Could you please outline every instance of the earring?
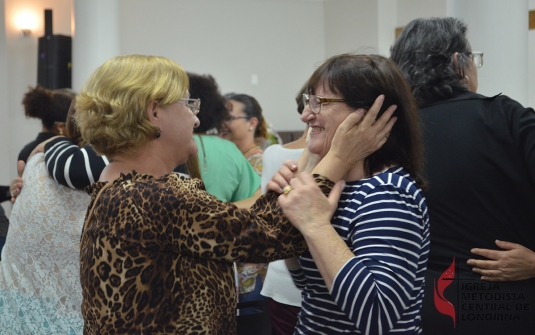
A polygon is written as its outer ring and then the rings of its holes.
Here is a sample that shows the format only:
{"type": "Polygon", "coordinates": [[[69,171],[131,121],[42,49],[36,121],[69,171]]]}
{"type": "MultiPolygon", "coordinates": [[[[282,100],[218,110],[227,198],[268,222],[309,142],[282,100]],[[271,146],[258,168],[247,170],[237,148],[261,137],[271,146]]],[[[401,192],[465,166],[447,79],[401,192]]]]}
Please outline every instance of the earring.
{"type": "Polygon", "coordinates": [[[158,129],[156,133],[156,138],[160,138],[161,134],[160,129],[158,129]]]}
{"type": "Polygon", "coordinates": [[[254,129],[251,127],[250,126],[249,131],[252,131],[254,129]]]}
{"type": "Polygon", "coordinates": [[[59,134],[62,135],[63,135],[63,131],[64,130],[60,129],[59,134]]]}
{"type": "Polygon", "coordinates": [[[469,77],[465,75],[466,81],[468,82],[469,81],[469,77]]]}

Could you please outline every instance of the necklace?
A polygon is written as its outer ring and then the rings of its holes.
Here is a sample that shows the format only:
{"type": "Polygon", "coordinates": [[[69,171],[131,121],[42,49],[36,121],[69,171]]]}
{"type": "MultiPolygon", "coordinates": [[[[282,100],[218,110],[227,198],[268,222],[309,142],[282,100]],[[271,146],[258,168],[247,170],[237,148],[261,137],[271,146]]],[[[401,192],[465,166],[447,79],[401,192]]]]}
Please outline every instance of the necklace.
{"type": "Polygon", "coordinates": [[[257,145],[253,147],[243,154],[246,158],[248,154],[258,149],[260,149],[260,146],[257,145]]]}
{"type": "Polygon", "coordinates": [[[199,138],[201,145],[203,153],[203,155],[204,169],[203,167],[204,172],[208,172],[208,168],[207,164],[206,153],[204,146],[203,139],[202,140],[202,135],[199,135],[199,138]]]}

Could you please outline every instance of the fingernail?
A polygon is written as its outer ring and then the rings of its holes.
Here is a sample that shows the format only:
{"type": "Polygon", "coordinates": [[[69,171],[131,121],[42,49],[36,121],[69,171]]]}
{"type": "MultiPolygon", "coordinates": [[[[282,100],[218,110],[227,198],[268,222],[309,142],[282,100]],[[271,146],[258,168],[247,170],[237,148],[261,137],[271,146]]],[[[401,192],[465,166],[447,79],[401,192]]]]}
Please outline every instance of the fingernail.
{"type": "Polygon", "coordinates": [[[378,98],[381,102],[384,101],[385,97],[384,94],[381,94],[378,98]]]}
{"type": "Polygon", "coordinates": [[[365,110],[361,108],[357,109],[355,112],[358,114],[364,114],[365,110]]]}
{"type": "Polygon", "coordinates": [[[291,167],[293,171],[294,170],[298,168],[297,167],[294,163],[291,167]]]}

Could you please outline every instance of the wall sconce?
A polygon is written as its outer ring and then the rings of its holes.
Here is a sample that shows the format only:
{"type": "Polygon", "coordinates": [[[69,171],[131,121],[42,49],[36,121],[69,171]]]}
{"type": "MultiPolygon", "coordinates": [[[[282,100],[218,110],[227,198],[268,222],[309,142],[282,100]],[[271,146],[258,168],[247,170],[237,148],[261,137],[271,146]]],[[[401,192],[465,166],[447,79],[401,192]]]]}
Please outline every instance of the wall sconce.
{"type": "Polygon", "coordinates": [[[29,12],[21,12],[17,17],[16,22],[16,26],[20,29],[21,33],[20,32],[21,36],[30,36],[32,31],[32,29],[34,29],[36,25],[36,16],[29,12]]]}

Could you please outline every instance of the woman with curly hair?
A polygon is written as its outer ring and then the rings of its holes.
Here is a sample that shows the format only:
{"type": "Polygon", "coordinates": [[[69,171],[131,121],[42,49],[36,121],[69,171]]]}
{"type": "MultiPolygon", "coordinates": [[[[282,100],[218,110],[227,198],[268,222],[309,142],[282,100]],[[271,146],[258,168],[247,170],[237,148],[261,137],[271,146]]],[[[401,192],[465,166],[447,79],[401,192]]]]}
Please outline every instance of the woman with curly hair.
{"type": "Polygon", "coordinates": [[[29,143],[23,148],[19,154],[18,159],[26,162],[30,154],[37,145],[46,140],[57,135],[62,135],[64,130],[66,120],[69,107],[75,95],[73,92],[68,89],[49,90],[40,86],[34,88],[30,88],[24,97],[22,103],[24,107],[26,117],[31,118],[37,118],[41,120],[42,124],[42,129],[35,140],[29,143]]]}

